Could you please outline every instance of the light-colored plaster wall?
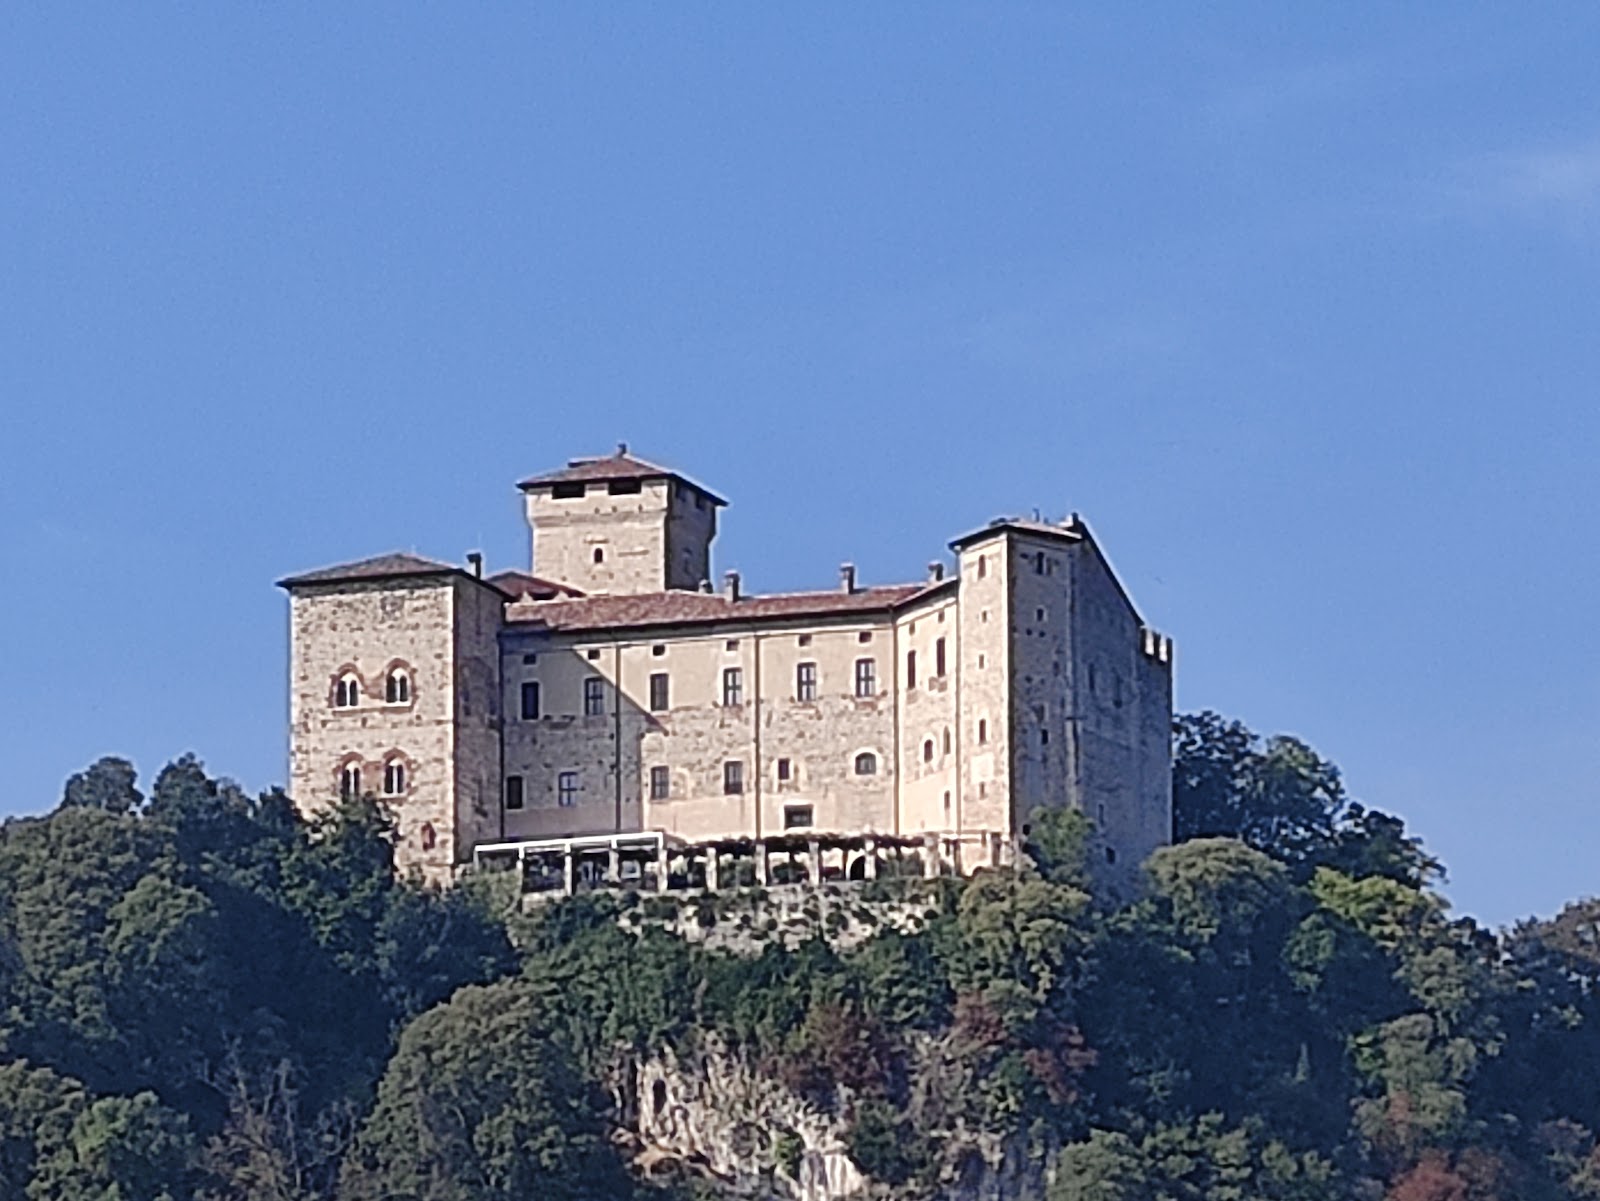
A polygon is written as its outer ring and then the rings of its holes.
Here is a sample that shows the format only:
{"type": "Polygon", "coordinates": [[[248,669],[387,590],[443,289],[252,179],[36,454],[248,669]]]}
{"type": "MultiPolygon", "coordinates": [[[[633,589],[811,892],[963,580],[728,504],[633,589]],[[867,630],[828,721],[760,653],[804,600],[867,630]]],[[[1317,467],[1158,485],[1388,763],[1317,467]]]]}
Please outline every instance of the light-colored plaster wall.
{"type": "Polygon", "coordinates": [[[455,682],[454,813],[449,835],[456,864],[470,862],[474,845],[499,837],[501,769],[501,673],[499,633],[503,624],[504,598],[494,590],[474,580],[454,576],[452,602],[455,682]]]}
{"type": "Polygon", "coordinates": [[[1016,832],[1012,819],[1012,776],[1010,758],[1012,743],[1012,647],[1009,632],[1009,595],[1014,571],[1009,539],[1003,533],[966,544],[959,556],[960,593],[959,598],[961,723],[961,785],[956,799],[960,832],[991,830],[1009,840],[1016,832]]]}
{"type": "Polygon", "coordinates": [[[667,479],[643,481],[639,492],[612,494],[606,482],[588,482],[583,497],[557,498],[551,485],[534,486],[525,495],[525,509],[532,536],[532,569],[535,574],[575,587],[588,594],[637,594],[673,588],[693,588],[709,576],[709,546],[715,534],[716,508],[703,494],[667,479]]]}

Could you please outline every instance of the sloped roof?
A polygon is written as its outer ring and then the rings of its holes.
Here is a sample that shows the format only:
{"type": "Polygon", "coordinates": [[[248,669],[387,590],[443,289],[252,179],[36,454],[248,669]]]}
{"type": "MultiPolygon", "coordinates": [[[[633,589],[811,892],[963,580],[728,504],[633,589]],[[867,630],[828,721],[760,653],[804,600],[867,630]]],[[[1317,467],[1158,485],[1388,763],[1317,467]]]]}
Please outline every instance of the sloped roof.
{"type": "Polygon", "coordinates": [[[1008,530],[1067,541],[1077,542],[1083,539],[1084,531],[1081,525],[1057,525],[1035,520],[1016,518],[997,518],[984,527],[974,530],[951,541],[950,547],[957,550],[972,543],[1008,530]]]}
{"type": "Polygon", "coordinates": [[[549,580],[516,570],[505,570],[493,574],[485,581],[515,600],[528,595],[535,600],[583,597],[582,591],[569,585],[549,580]]]}
{"type": "Polygon", "coordinates": [[[753,621],[815,618],[886,612],[920,596],[955,583],[953,579],[936,583],[867,587],[848,593],[841,590],[745,596],[734,602],[721,593],[673,591],[546,601],[509,606],[507,613],[509,622],[561,631],[576,631],[685,624],[747,623],[753,621]]]}
{"type": "Polygon", "coordinates": [[[625,443],[620,445],[615,453],[608,456],[571,459],[564,468],[530,477],[519,482],[518,487],[525,491],[558,483],[601,482],[632,480],[671,479],[687,485],[702,493],[715,504],[726,505],[725,500],[681,473],[639,458],[630,454],[625,443]]]}
{"type": "Polygon", "coordinates": [[[322,584],[458,575],[492,587],[493,585],[454,565],[407,552],[393,552],[386,554],[314,570],[279,580],[278,586],[290,589],[298,587],[322,584]]]}

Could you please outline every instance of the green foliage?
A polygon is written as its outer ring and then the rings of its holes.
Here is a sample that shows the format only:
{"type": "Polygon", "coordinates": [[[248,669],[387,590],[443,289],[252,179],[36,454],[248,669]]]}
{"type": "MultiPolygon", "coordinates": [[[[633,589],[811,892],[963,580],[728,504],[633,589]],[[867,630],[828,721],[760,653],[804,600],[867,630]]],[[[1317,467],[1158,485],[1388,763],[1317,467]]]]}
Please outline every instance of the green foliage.
{"type": "Polygon", "coordinates": [[[583,1079],[558,1039],[550,1037],[536,991],[526,981],[510,980],[466,988],[407,1027],[378,1087],[376,1106],[361,1130],[340,1184],[341,1201],[522,1201],[533,1196],[558,1201],[611,1200],[628,1196],[630,1185],[609,1143],[598,1089],[583,1079]]]}
{"type": "MultiPolygon", "coordinates": [[[[625,1079],[631,1059],[671,1049],[686,1066],[711,1039],[828,1116],[881,1195],[912,1198],[964,1177],[977,1142],[1053,1167],[1051,1201],[1299,1201],[1346,1196],[1394,1201],[1600,1201],[1600,901],[1578,902],[1556,917],[1497,935],[1456,917],[1431,887],[1443,872],[1399,820],[1349,802],[1336,769],[1295,738],[1260,739],[1240,724],[1204,713],[1178,723],[1178,843],[1150,858],[1145,896],[1118,909],[1091,901],[1083,815],[1051,808],[1031,815],[1024,863],[964,880],[883,879],[818,897],[809,918],[778,923],[760,890],[701,895],[687,911],[699,934],[743,933],[743,954],[682,940],[663,929],[683,910],[662,898],[597,892],[520,913],[500,878],[438,893],[393,874],[393,816],[365,797],[304,822],[280,792],[251,798],[186,755],[161,773],[146,800],[127,762],[106,758],[74,777],[49,817],[7,822],[0,837],[0,1197],[31,1201],[459,1201],[519,1197],[626,1197],[636,1192],[614,1149],[606,1084],[625,1079]],[[915,933],[894,928],[878,906],[911,904],[924,912],[915,933]],[[874,932],[849,950],[835,944],[845,927],[874,932]]],[[[793,1130],[774,1128],[769,1161],[795,1178],[804,1146],[793,1130]]],[[[717,1201],[723,1186],[680,1163],[679,1196],[717,1201]]]]}

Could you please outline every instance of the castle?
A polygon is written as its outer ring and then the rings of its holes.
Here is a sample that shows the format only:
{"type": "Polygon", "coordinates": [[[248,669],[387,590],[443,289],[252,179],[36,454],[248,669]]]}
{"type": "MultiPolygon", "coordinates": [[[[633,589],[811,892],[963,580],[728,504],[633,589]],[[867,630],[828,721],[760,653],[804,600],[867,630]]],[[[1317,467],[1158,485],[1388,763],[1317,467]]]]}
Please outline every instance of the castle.
{"type": "Polygon", "coordinates": [[[530,879],[571,890],[593,880],[666,888],[680,880],[712,887],[738,858],[764,883],[787,867],[813,879],[873,876],[893,858],[933,875],[1012,861],[1036,808],[1074,806],[1092,818],[1094,868],[1114,892],[1132,890],[1140,862],[1171,835],[1172,642],[1144,625],[1083,521],[998,520],[952,541],[953,571],[936,561],[921,582],[863,587],[849,564],[827,591],[748,595],[735,571],[712,589],[711,549],[724,499],[680,473],[632,456],[625,445],[610,456],[580,460],[520,482],[532,538],[532,570],[485,575],[477,554],[466,568],[398,552],[290,577],[291,794],[302,811],[317,811],[343,794],[375,793],[396,813],[398,864],[442,883],[473,862],[515,861],[530,879]]]}

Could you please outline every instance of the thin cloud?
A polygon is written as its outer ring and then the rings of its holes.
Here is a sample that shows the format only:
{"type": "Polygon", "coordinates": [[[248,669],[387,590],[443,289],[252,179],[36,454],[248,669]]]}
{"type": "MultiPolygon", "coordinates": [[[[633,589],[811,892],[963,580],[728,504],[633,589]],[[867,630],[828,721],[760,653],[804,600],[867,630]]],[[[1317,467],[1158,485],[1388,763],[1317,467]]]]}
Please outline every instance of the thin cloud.
{"type": "Polygon", "coordinates": [[[1480,216],[1510,215],[1533,221],[1554,224],[1573,235],[1588,238],[1600,233],[1600,137],[1567,146],[1491,155],[1466,164],[1460,173],[1463,181],[1455,190],[1455,199],[1470,212],[1480,216]]]}

